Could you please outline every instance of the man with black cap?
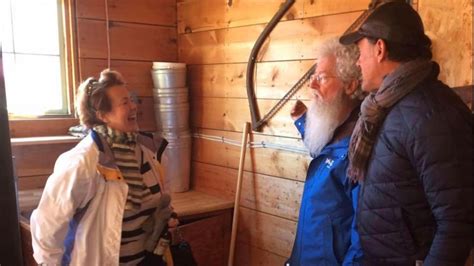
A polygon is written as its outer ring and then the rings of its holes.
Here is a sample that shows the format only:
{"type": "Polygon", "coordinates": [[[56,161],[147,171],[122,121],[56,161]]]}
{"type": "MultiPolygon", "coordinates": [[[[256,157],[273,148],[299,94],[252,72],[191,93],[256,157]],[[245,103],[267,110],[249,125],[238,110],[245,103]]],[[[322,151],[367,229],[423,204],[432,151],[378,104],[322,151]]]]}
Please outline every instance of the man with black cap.
{"type": "Polygon", "coordinates": [[[418,261],[423,261],[424,265],[464,265],[472,244],[473,214],[472,131],[472,122],[469,109],[449,87],[437,79],[439,72],[439,65],[432,61],[431,41],[425,34],[421,19],[411,6],[402,1],[393,1],[375,8],[355,31],[343,35],[340,39],[341,44],[357,44],[360,50],[358,64],[362,72],[362,88],[370,93],[362,103],[360,116],[351,139],[348,175],[361,184],[357,215],[357,228],[364,253],[365,265],[414,265],[418,261]]]}

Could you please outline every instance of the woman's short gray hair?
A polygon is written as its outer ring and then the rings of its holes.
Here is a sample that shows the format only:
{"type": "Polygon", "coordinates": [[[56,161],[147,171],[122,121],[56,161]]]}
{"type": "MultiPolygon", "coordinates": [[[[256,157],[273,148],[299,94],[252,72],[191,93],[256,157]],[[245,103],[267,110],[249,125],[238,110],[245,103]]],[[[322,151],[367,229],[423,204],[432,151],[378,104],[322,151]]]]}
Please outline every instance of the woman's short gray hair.
{"type": "Polygon", "coordinates": [[[360,68],[356,64],[359,57],[359,48],[355,45],[343,45],[339,43],[338,38],[332,38],[323,42],[318,48],[316,56],[317,58],[321,58],[330,56],[334,56],[336,60],[336,74],[343,83],[348,84],[352,81],[355,80],[359,81],[359,85],[356,91],[353,95],[353,98],[363,99],[365,97],[365,93],[362,91],[360,81],[362,80],[360,68]]]}

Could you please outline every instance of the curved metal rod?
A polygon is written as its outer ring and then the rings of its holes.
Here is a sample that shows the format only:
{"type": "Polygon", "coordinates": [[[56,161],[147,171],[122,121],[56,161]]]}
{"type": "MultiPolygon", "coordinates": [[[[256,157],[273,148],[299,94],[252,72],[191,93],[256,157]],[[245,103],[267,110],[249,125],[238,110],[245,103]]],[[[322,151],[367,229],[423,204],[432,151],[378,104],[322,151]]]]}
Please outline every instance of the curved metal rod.
{"type": "Polygon", "coordinates": [[[293,4],[296,0],[287,0],[280,8],[267,25],[263,31],[258,38],[251,52],[248,63],[246,75],[246,85],[249,104],[250,109],[251,113],[252,125],[252,129],[255,131],[261,131],[261,124],[257,123],[260,121],[260,116],[255,94],[254,85],[254,80],[255,62],[259,51],[265,40],[283,16],[289,9],[293,4]]]}

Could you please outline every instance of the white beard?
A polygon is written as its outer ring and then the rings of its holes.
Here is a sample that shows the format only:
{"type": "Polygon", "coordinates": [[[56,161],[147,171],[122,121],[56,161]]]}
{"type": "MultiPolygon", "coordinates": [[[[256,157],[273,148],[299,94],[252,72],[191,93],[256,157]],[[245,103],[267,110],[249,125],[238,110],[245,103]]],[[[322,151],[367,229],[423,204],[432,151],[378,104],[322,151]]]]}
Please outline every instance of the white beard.
{"type": "Polygon", "coordinates": [[[335,131],[343,121],[339,121],[339,116],[343,106],[343,95],[342,93],[331,102],[325,102],[317,98],[312,100],[306,115],[306,121],[304,138],[304,142],[310,153],[313,158],[317,157],[325,146],[332,140],[335,131]]]}

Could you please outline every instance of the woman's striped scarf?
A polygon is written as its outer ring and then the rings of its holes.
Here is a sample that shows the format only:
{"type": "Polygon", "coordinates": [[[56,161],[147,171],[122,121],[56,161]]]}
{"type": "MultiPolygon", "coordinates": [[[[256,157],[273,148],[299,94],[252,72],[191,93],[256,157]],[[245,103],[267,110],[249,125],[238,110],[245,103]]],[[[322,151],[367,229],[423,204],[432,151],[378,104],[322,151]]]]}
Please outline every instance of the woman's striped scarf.
{"type": "Polygon", "coordinates": [[[104,125],[94,127],[94,130],[100,134],[107,142],[114,156],[115,162],[122,174],[128,186],[128,191],[127,200],[125,208],[130,209],[139,210],[143,199],[149,192],[143,182],[143,178],[140,172],[140,166],[137,160],[136,149],[135,150],[136,145],[137,133],[126,133],[111,128],[104,125]]]}

